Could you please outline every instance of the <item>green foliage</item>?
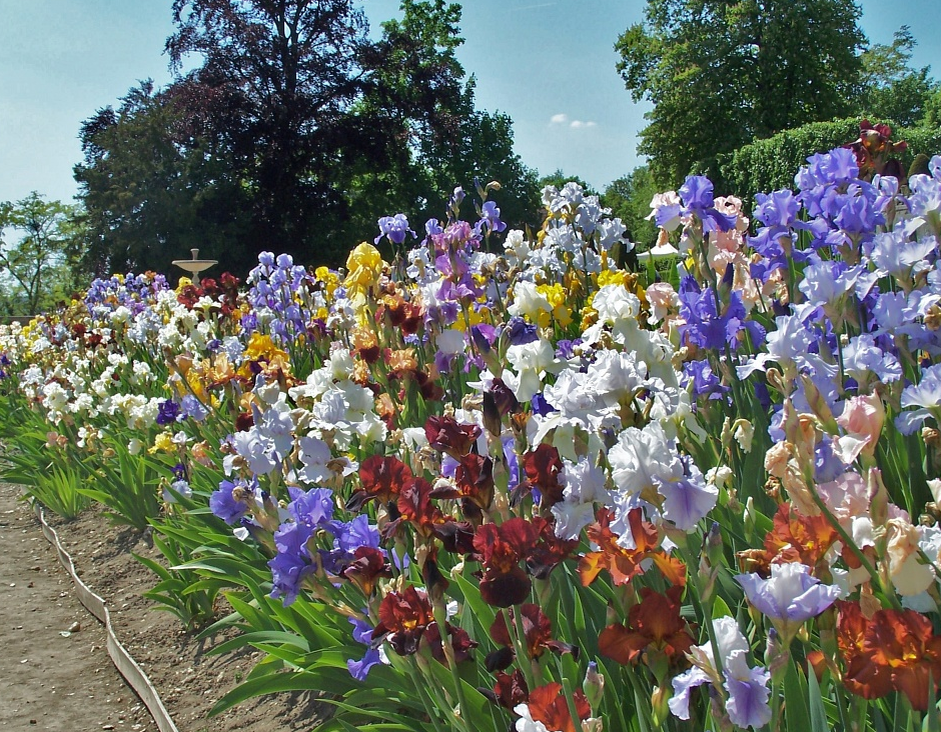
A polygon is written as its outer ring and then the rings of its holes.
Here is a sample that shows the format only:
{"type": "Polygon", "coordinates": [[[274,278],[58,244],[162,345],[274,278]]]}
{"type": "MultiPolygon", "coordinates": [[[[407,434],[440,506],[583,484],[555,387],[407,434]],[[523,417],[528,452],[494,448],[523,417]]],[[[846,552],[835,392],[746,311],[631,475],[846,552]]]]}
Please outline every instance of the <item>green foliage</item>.
{"type": "Polygon", "coordinates": [[[148,82],[130,91],[118,109],[102,108],[82,125],[84,161],[75,168],[92,237],[84,267],[95,274],[144,269],[171,272],[170,262],[198,246],[204,256],[219,260],[220,268],[242,275],[256,263],[256,252],[266,249],[292,254],[299,263],[341,264],[352,243],[375,238],[378,218],[402,211],[419,227],[428,217],[439,217],[454,186],[498,180],[508,193],[498,201],[508,224],[524,223],[538,197],[534,176],[513,151],[512,121],[506,115],[475,110],[473,79],[466,80],[454,51],[464,41],[459,37],[460,5],[442,0],[404,0],[402,19],[384,23],[380,39],[369,39],[364,14],[348,1],[307,0],[291,3],[180,0],[174,3],[175,32],[166,45],[177,72],[186,58],[198,58],[201,65],[158,91],[148,82]]]}
{"type": "Polygon", "coordinates": [[[134,554],[135,558],[156,574],[160,580],[157,585],[143,595],[157,603],[159,608],[174,615],[190,630],[201,626],[213,619],[215,611],[215,601],[221,587],[219,583],[197,583],[191,572],[183,571],[177,568],[189,559],[192,548],[171,536],[162,537],[158,534],[160,523],[155,523],[154,545],[164,557],[169,568],[152,559],[134,554]]]}
{"type": "Polygon", "coordinates": [[[626,227],[626,234],[629,239],[637,244],[639,251],[644,251],[655,245],[658,230],[654,222],[646,219],[651,210],[649,205],[654,195],[660,191],[647,166],[640,166],[627,175],[617,179],[607,186],[601,199],[604,206],[612,209],[612,216],[619,217],[626,227]]]}
{"type": "Polygon", "coordinates": [[[651,167],[661,185],[677,185],[689,172],[714,173],[717,155],[731,152],[746,143],[807,122],[829,119],[848,112],[861,64],[856,52],[865,39],[857,24],[861,12],[854,0],[744,0],[708,4],[692,0],[647,0],[644,23],[632,26],[621,35],[615,47],[621,58],[617,68],[635,101],[644,99],[654,104],[638,150],[648,156],[651,167]]]}
{"type": "Polygon", "coordinates": [[[149,525],[150,520],[157,517],[161,511],[158,499],[159,469],[152,460],[143,455],[131,456],[122,444],[117,446],[114,457],[101,463],[91,487],[81,489],[82,493],[107,507],[109,519],[115,524],[129,526],[143,532],[149,525]]]}
{"type": "Polygon", "coordinates": [[[908,27],[904,26],[894,34],[891,45],[875,44],[861,54],[862,71],[856,103],[860,113],[865,116],[891,120],[903,127],[915,126],[924,120],[931,97],[941,91],[941,85],[929,76],[930,68],[913,69],[909,66],[916,43],[908,27]]]}
{"type": "Polygon", "coordinates": [[[82,479],[80,474],[66,468],[52,467],[51,469],[34,473],[29,489],[25,492],[26,496],[38,500],[42,505],[67,521],[77,518],[90,504],[90,500],[82,491],[82,479]]]}
{"type": "Polygon", "coordinates": [[[83,270],[100,277],[115,272],[152,270],[171,273],[171,260],[181,258],[192,248],[200,248],[204,257],[220,260],[223,269],[245,272],[254,260],[254,247],[249,245],[244,235],[251,209],[250,189],[195,125],[189,105],[193,102],[185,87],[155,91],[149,80],[128,91],[117,110],[105,107],[83,123],[80,135],[85,160],[73,169],[86,212],[82,218],[89,231],[88,246],[82,260],[83,270]]]}
{"type": "Polygon", "coordinates": [[[540,190],[547,186],[553,186],[560,190],[567,182],[574,182],[582,187],[586,195],[599,195],[591,185],[576,175],[569,175],[560,169],[556,169],[553,173],[541,177],[538,181],[538,186],[540,190]]]}
{"type": "Polygon", "coordinates": [[[0,202],[0,311],[5,315],[30,315],[52,309],[57,301],[66,299],[79,284],[73,276],[73,266],[81,251],[81,228],[77,221],[78,212],[75,207],[56,201],[47,201],[36,191],[16,202],[0,202]],[[3,236],[8,230],[20,234],[17,241],[7,241],[3,236]]]}
{"type": "MultiPolygon", "coordinates": [[[[855,140],[859,134],[859,118],[853,117],[804,125],[749,144],[720,159],[720,172],[716,186],[717,192],[744,196],[756,192],[769,192],[777,189],[793,187],[794,172],[813,154],[827,151],[855,140]]],[[[908,141],[908,149],[899,156],[904,170],[908,169],[917,153],[929,155],[941,153],[941,126],[922,125],[917,127],[893,129],[893,139],[908,141]]]]}
{"type": "MultiPolygon", "coordinates": [[[[84,474],[75,467],[81,464],[76,461],[70,439],[66,439],[64,448],[51,449],[47,423],[41,415],[27,408],[21,395],[15,391],[15,382],[14,389],[4,400],[0,428],[5,439],[1,472],[3,480],[25,486],[24,496],[38,501],[47,509],[68,521],[74,519],[90,504],[90,500],[82,491],[84,474]]],[[[9,385],[10,379],[4,379],[4,386],[9,385]]]]}
{"type": "Polygon", "coordinates": [[[16,428],[16,440],[5,452],[2,474],[4,480],[25,486],[24,496],[38,501],[47,509],[68,521],[73,520],[90,504],[89,498],[82,492],[83,476],[66,452],[49,450],[47,446],[46,425],[37,414],[22,408],[11,410],[17,426],[9,425],[4,432],[11,428],[16,428]]]}

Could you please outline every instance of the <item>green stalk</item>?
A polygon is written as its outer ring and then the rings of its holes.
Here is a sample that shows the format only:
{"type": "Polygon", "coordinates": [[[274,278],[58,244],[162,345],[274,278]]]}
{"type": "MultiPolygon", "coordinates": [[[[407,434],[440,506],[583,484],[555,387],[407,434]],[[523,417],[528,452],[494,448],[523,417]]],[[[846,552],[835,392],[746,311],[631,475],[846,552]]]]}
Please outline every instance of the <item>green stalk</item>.
{"type": "Polygon", "coordinates": [[[513,618],[511,622],[509,609],[504,609],[505,619],[509,634],[513,643],[517,658],[527,684],[530,689],[534,689],[537,685],[532,663],[529,658],[528,650],[525,644],[525,632],[523,628],[521,614],[518,612],[512,612],[513,618]]]}
{"type": "Polygon", "coordinates": [[[440,723],[435,712],[441,700],[436,701],[428,695],[427,688],[434,689],[434,685],[428,685],[416,669],[414,664],[408,659],[404,659],[405,661],[404,665],[420,698],[428,716],[437,732],[448,732],[440,723]]]}
{"type": "Polygon", "coordinates": [[[448,641],[446,611],[444,605],[439,601],[434,603],[433,611],[436,622],[438,626],[443,650],[453,681],[460,714],[455,716],[456,720],[460,722],[460,728],[466,732],[473,732],[468,728],[468,723],[464,716],[469,709],[463,692],[462,681],[457,670],[457,663],[454,656],[453,648],[448,641]]]}
{"type": "Polygon", "coordinates": [[[901,610],[901,605],[894,593],[888,593],[874,567],[833,515],[815,490],[810,490],[809,492],[815,504],[840,537],[845,546],[849,547],[857,559],[867,571],[874,585],[882,596],[889,602],[894,609],[901,610]]]}
{"type": "Polygon", "coordinates": [[[559,672],[559,676],[573,725],[577,730],[580,726],[580,721],[574,699],[574,695],[571,682],[564,673],[561,657],[556,656],[556,664],[559,672]]]}

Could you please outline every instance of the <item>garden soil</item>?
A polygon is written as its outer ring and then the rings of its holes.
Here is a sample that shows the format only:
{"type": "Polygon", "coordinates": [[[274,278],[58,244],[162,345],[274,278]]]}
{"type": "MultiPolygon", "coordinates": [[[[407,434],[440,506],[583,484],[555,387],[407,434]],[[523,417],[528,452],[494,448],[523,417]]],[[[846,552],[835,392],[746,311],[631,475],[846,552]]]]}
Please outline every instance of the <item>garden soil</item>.
{"type": "MultiPolygon", "coordinates": [[[[19,499],[21,487],[0,483],[0,728],[7,730],[121,730],[151,732],[157,729],[146,708],[118,674],[106,652],[104,627],[76,600],[69,575],[62,569],[29,507],[19,499]]],[[[139,533],[110,526],[100,511],[93,507],[71,523],[47,516],[85,583],[108,604],[115,633],[153,683],[180,732],[300,732],[314,729],[326,712],[313,693],[280,694],[250,700],[211,719],[206,715],[215,702],[245,677],[262,655],[250,648],[222,655],[211,655],[210,650],[235,632],[201,639],[185,631],[176,617],[161,611],[142,595],[156,583],[155,575],[133,558],[132,552],[161,562],[162,556],[139,533]]]]}

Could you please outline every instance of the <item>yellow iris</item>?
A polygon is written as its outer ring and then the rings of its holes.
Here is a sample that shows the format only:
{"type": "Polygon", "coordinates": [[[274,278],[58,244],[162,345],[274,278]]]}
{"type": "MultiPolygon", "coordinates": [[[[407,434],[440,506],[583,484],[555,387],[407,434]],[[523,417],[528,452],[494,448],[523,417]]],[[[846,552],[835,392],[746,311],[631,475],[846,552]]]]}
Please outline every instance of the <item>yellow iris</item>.
{"type": "Polygon", "coordinates": [[[537,291],[546,297],[552,309],[551,313],[540,312],[538,324],[542,327],[547,327],[549,324],[549,316],[557,322],[563,328],[572,323],[571,309],[567,306],[567,292],[560,283],[550,284],[542,284],[537,287],[537,291]]]}
{"type": "Polygon", "coordinates": [[[374,246],[364,241],[351,251],[347,261],[348,274],[344,284],[352,292],[364,292],[378,283],[383,267],[383,263],[380,252],[374,246]]]}
{"type": "Polygon", "coordinates": [[[324,284],[325,292],[328,298],[332,298],[335,291],[340,284],[339,277],[336,273],[331,271],[328,267],[320,266],[315,271],[315,275],[316,279],[324,284]]]}
{"type": "Polygon", "coordinates": [[[269,335],[254,332],[245,351],[246,360],[256,361],[264,358],[270,361],[278,357],[289,360],[288,354],[276,346],[269,335]]]}
{"type": "Polygon", "coordinates": [[[176,448],[172,440],[171,434],[167,432],[160,432],[157,436],[152,447],[148,449],[149,454],[154,454],[158,452],[175,453],[176,448]]]}

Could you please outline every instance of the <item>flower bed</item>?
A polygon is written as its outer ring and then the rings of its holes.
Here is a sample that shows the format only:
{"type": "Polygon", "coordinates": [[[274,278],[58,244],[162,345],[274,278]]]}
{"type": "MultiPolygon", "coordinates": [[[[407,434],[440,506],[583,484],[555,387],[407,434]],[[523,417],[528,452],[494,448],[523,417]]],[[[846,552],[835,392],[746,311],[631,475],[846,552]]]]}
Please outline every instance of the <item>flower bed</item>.
{"type": "Polygon", "coordinates": [[[401,215],[378,222],[396,254],[390,264],[367,242],[351,251],[345,272],[299,267],[288,257],[263,253],[243,288],[230,276],[170,288],[163,276],[150,274],[101,279],[67,309],[3,331],[4,425],[15,445],[9,477],[32,479],[35,497],[67,517],[96,499],[117,523],[149,531],[167,563],[147,562],[161,581],[150,595],[192,629],[241,631],[222,651],[251,645],[266,654],[241,685],[216,704],[217,712],[258,693],[314,689],[337,710],[318,730],[515,730],[519,732],[674,729],[938,729],[937,684],[941,677],[938,588],[941,355],[941,156],[931,160],[931,175],[863,180],[852,150],[814,156],[795,178],[798,190],[756,195],[754,235],[737,199],[715,199],[710,181],[697,176],[653,201],[653,217],[684,254],[669,281],[619,268],[623,227],[574,184],[545,190],[546,223],[536,235],[506,230],[488,189],[480,189],[475,225],[458,219],[463,192],[456,190],[445,222],[429,221],[419,238],[401,215]],[[235,612],[217,617],[221,592],[235,612]]]}

